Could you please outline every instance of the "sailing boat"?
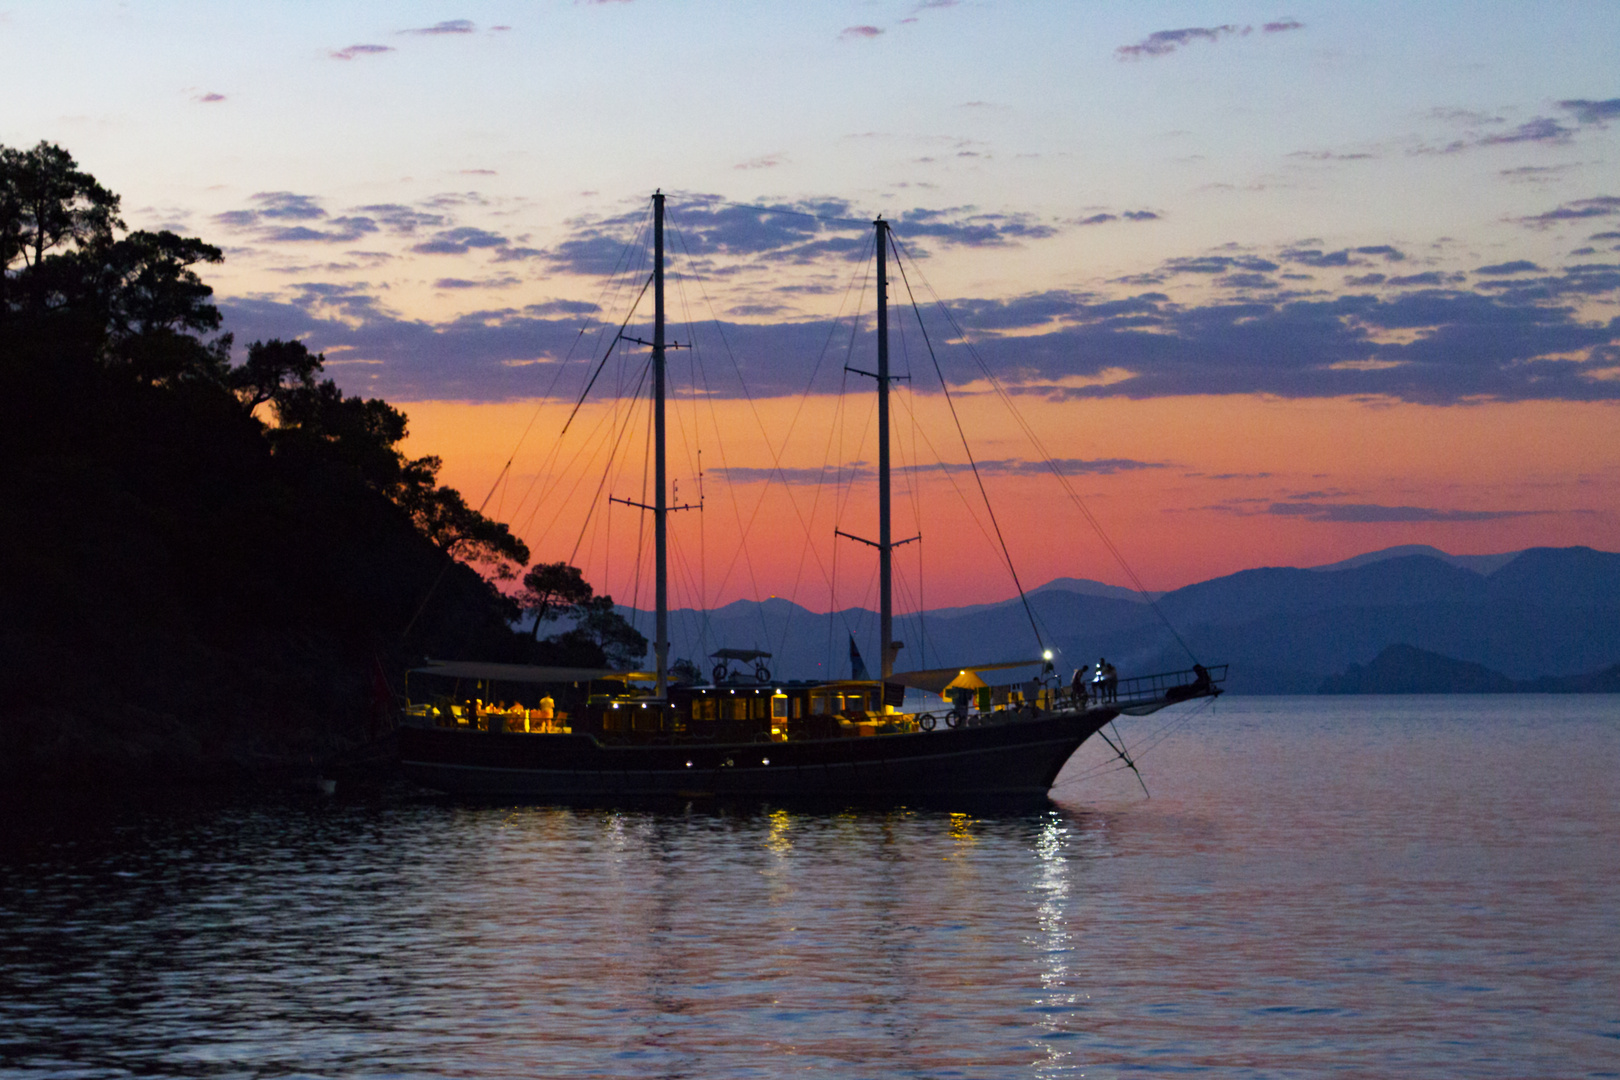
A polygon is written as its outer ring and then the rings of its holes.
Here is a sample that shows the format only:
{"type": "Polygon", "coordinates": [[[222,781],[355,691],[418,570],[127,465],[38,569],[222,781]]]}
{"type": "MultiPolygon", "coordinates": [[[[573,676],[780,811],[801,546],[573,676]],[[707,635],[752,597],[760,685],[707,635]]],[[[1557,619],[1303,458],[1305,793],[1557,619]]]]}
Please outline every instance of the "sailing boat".
{"type": "Polygon", "coordinates": [[[1143,715],[1176,703],[1217,696],[1226,673],[1225,665],[1126,679],[1090,695],[1080,683],[1064,689],[1043,678],[998,687],[981,676],[1037,666],[1049,674],[1051,654],[1016,661],[895,673],[891,555],[898,545],[891,532],[887,261],[889,222],[875,220],[877,371],[869,374],[877,388],[879,537],[875,540],[839,533],[876,549],[879,561],[881,669],[878,678],[783,680],[772,677],[761,651],[721,649],[712,685],[670,684],[668,618],[667,515],[675,509],[667,501],[665,407],[664,194],[653,195],[654,323],[651,350],[655,490],[653,505],[632,504],[653,515],[655,554],[655,667],[649,674],[459,661],[431,662],[411,675],[456,689],[405,705],[398,735],[402,767],[420,785],[453,794],[528,799],[724,796],[769,799],[899,800],[1044,796],[1076,748],[1122,714],[1143,715]],[[956,704],[942,715],[904,710],[907,688],[953,695],[956,704]],[[538,707],[497,704],[497,689],[510,697],[538,699],[538,707]],[[651,694],[633,691],[630,675],[651,675],[651,694]],[[730,675],[729,660],[745,664],[744,674],[730,675]]]}

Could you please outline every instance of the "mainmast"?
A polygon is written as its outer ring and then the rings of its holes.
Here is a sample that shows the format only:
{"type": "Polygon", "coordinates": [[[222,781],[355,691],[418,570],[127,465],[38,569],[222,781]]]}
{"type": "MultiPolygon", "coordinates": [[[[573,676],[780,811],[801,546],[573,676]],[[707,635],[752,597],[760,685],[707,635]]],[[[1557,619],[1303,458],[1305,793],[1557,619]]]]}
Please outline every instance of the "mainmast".
{"type": "Polygon", "coordinates": [[[665,368],[664,195],[659,191],[653,195],[655,264],[654,271],[654,335],[652,347],[652,360],[654,379],[655,475],[655,517],[656,607],[654,644],[657,699],[667,699],[669,642],[668,635],[667,522],[665,401],[666,387],[665,368]]]}
{"type": "Polygon", "coordinates": [[[836,534],[878,549],[880,562],[880,677],[886,680],[893,673],[897,653],[903,644],[893,639],[892,570],[892,553],[894,548],[921,539],[918,535],[898,542],[893,541],[891,514],[889,394],[892,377],[889,368],[886,254],[889,240],[889,224],[880,217],[874,223],[876,234],[877,315],[877,372],[870,372],[851,367],[846,370],[876,379],[878,392],[879,506],[879,539],[874,541],[835,529],[836,534]]]}
{"type": "Polygon", "coordinates": [[[876,233],[877,323],[877,369],[876,378],[878,395],[879,507],[880,613],[881,678],[887,680],[893,671],[896,650],[894,646],[892,600],[892,557],[889,410],[889,369],[886,258],[888,224],[880,216],[874,223],[876,233]]]}

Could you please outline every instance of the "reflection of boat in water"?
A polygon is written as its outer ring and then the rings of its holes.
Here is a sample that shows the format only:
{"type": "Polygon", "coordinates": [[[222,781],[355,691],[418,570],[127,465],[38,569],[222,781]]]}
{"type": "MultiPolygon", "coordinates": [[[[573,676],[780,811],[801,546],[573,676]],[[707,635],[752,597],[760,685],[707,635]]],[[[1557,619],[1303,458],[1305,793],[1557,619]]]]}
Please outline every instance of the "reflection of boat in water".
{"type": "Polygon", "coordinates": [[[889,223],[876,221],[877,372],[867,373],[877,384],[879,539],[843,535],[877,549],[879,563],[881,669],[878,677],[809,681],[775,679],[759,650],[720,649],[710,685],[670,680],[666,545],[667,490],[664,438],[665,381],[663,195],[654,195],[654,337],[651,346],[655,441],[654,515],[656,572],[655,670],[638,673],[457,661],[431,662],[411,673],[420,692],[406,707],[398,739],[407,774],[425,786],[451,793],[522,798],[725,795],[768,798],[900,799],[1044,795],[1076,748],[1121,714],[1144,715],[1181,701],[1218,696],[1225,666],[1119,680],[1106,702],[1089,698],[1081,687],[1059,687],[1051,674],[1050,656],[896,674],[891,579],[893,540],[890,533],[889,374],[886,265],[889,223]],[[907,689],[950,695],[956,702],[948,711],[906,711],[907,689]],[[1041,671],[1021,682],[994,683],[995,676],[1018,669],[1041,671]]]}

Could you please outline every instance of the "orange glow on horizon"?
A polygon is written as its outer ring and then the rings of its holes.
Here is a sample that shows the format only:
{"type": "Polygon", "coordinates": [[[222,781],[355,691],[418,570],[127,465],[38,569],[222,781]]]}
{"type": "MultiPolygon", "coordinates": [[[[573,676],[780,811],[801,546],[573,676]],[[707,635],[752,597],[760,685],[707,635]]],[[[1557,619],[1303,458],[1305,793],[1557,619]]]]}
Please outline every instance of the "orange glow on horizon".
{"type": "MultiPolygon", "coordinates": [[[[1159,591],[1260,565],[1319,565],[1395,544],[1426,543],[1459,554],[1581,544],[1620,549],[1620,525],[1614,513],[1620,470],[1613,405],[1546,402],[1443,407],[1330,399],[1288,400],[1235,396],[1062,402],[1020,397],[1017,408],[1054,458],[1140,462],[1147,467],[1074,475],[1070,482],[1146,586],[1159,591]],[[1318,521],[1323,506],[1411,507],[1443,512],[1432,521],[1318,521]]],[[[723,468],[771,469],[763,428],[773,444],[794,429],[779,465],[801,471],[876,457],[866,400],[853,399],[840,417],[834,398],[670,404],[670,474],[680,502],[697,501],[697,444],[702,446],[705,510],[671,515],[673,605],[714,607],[741,598],[788,597],[813,610],[875,604],[871,551],[844,539],[833,549],[833,529],[876,535],[875,484],[859,481],[845,494],[801,483],[723,482],[723,468]]],[[[611,405],[587,406],[560,448],[556,436],[569,407],[532,403],[408,402],[410,454],[437,453],[446,460],[442,478],[479,505],[530,422],[533,426],[485,509],[528,541],[537,562],[573,558],[595,585],[623,602],[651,605],[651,528],[633,508],[592,504],[611,495],[652,502],[642,485],[645,415],[611,405]],[[627,433],[612,473],[604,480],[609,423],[627,433]]],[[[999,601],[1015,593],[968,473],[949,479],[925,468],[938,456],[960,464],[962,449],[936,395],[895,411],[895,464],[924,463],[920,474],[895,476],[895,539],[922,533],[923,543],[896,550],[897,609],[916,605],[920,554],[923,607],[999,601]]],[[[986,484],[1025,589],[1065,576],[1131,584],[1052,476],[991,470],[986,484]]],[[[968,394],[957,401],[969,436],[978,462],[1038,461],[1038,455],[993,396],[968,394]]]]}

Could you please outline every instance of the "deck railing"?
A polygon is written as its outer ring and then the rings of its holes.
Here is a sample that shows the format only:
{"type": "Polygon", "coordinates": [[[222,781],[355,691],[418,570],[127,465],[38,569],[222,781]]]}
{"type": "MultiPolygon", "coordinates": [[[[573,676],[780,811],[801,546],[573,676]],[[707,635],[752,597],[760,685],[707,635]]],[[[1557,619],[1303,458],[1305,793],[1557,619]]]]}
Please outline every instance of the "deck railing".
{"type": "MultiPolygon", "coordinates": [[[[1111,695],[1109,703],[1131,704],[1164,699],[1172,696],[1171,691],[1192,689],[1197,685],[1200,677],[1194,669],[1134,677],[1120,680],[1111,695]]],[[[1228,665],[1222,664],[1208,668],[1208,682],[1212,685],[1218,685],[1226,680],[1228,665]]],[[[1088,692],[1095,698],[1095,694],[1088,686],[1088,692]]]]}
{"type": "MultiPolygon", "coordinates": [[[[1195,669],[1138,676],[1119,680],[1110,693],[1095,684],[1086,682],[1086,704],[1127,706],[1188,699],[1201,696],[1225,681],[1229,666],[1222,664],[1206,668],[1204,677],[1195,669]],[[1207,677],[1207,683],[1201,687],[1199,681],[1207,677]]],[[[948,709],[939,715],[951,726],[964,721],[971,725],[1004,722],[1026,715],[1021,702],[1004,701],[990,708],[982,709],[970,706],[964,714],[948,709]]],[[[1060,709],[1075,707],[1075,695],[1065,686],[1039,698],[1043,708],[1060,709]]],[[[992,687],[993,691],[1022,693],[1022,684],[1010,684],[1004,687],[992,687]]]]}

